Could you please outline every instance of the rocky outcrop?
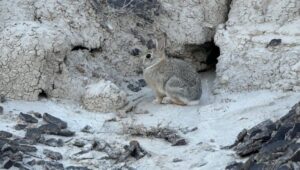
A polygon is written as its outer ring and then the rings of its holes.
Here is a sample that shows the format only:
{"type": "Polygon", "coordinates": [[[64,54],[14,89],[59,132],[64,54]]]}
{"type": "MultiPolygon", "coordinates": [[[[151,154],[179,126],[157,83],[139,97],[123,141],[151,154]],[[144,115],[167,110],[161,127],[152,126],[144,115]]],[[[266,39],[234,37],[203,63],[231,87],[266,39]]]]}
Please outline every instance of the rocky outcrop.
{"type": "Polygon", "coordinates": [[[87,85],[86,91],[82,99],[83,106],[88,110],[95,111],[104,112],[115,111],[123,106],[128,103],[126,93],[121,90],[114,84],[109,81],[101,81],[96,84],[92,84],[88,86],[87,85]]]}
{"type": "Polygon", "coordinates": [[[274,123],[270,120],[265,121],[252,128],[248,130],[243,130],[238,136],[235,144],[232,146],[238,155],[242,157],[249,156],[251,157],[244,163],[233,163],[227,167],[228,170],[241,169],[264,169],[268,170],[275,169],[299,169],[300,167],[299,161],[300,161],[299,153],[300,149],[300,145],[299,141],[300,137],[300,103],[297,103],[289,112],[289,113],[274,123]]]}
{"type": "MultiPolygon", "coordinates": [[[[0,77],[0,94],[8,98],[16,99],[37,100],[39,96],[48,97],[66,98],[79,101],[85,90],[85,86],[103,79],[112,81],[119,86],[126,77],[142,74],[140,55],[148,49],[155,47],[154,39],[158,36],[157,28],[168,33],[168,50],[170,54],[182,57],[190,54],[202,44],[212,40],[216,26],[225,21],[228,8],[229,0],[220,0],[216,2],[207,0],[178,2],[165,0],[139,1],[114,0],[109,1],[93,0],[70,0],[62,1],[56,0],[52,1],[40,0],[9,0],[0,2],[0,77]]],[[[192,58],[206,58],[206,52],[195,53],[192,58]]]]}
{"type": "Polygon", "coordinates": [[[217,88],[224,90],[236,91],[258,89],[277,89],[300,91],[299,75],[300,45],[300,30],[298,29],[300,22],[299,15],[300,2],[297,0],[286,0],[282,1],[274,0],[258,0],[254,1],[234,0],[232,2],[228,21],[218,27],[215,37],[215,42],[221,48],[221,53],[217,67],[217,88]]]}

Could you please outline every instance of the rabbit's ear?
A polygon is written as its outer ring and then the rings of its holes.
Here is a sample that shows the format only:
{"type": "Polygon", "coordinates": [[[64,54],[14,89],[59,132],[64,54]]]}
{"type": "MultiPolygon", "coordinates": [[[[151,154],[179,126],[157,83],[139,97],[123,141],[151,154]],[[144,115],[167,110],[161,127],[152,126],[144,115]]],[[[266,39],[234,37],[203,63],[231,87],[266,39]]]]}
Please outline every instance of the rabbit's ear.
{"type": "Polygon", "coordinates": [[[157,43],[157,49],[160,51],[164,51],[166,47],[166,35],[164,32],[162,36],[161,35],[157,43]]]}

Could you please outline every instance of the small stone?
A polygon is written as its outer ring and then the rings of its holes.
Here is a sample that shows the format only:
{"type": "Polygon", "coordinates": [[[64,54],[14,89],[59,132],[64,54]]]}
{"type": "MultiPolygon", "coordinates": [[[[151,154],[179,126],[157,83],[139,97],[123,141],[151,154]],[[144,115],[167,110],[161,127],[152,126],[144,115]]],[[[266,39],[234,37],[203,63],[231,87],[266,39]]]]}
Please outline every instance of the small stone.
{"type": "Polygon", "coordinates": [[[300,150],[297,150],[293,155],[291,158],[291,161],[296,162],[300,162],[300,150]]]}
{"type": "Polygon", "coordinates": [[[9,160],[16,161],[14,162],[18,161],[22,161],[23,159],[23,153],[19,151],[15,153],[14,153],[8,157],[11,159],[9,160]]]}
{"type": "Polygon", "coordinates": [[[65,129],[63,129],[59,131],[57,135],[66,137],[70,137],[75,135],[75,132],[65,129]]]}
{"type": "Polygon", "coordinates": [[[0,114],[3,114],[4,110],[2,106],[0,106],[0,114]]]}
{"type": "Polygon", "coordinates": [[[172,143],[172,146],[178,146],[187,145],[187,144],[186,140],[182,138],[183,139],[179,139],[172,143]]]}
{"type": "Polygon", "coordinates": [[[33,115],[38,118],[42,118],[42,114],[38,112],[33,112],[33,115]]]}
{"type": "Polygon", "coordinates": [[[81,131],[82,132],[89,133],[93,134],[91,133],[94,133],[94,131],[92,127],[88,125],[86,125],[81,131]]]}
{"type": "Polygon", "coordinates": [[[38,123],[38,120],[32,116],[31,115],[20,112],[19,117],[20,119],[28,123],[38,123]]]}
{"type": "Polygon", "coordinates": [[[51,124],[47,124],[41,125],[38,129],[42,132],[40,133],[47,134],[53,134],[55,135],[59,133],[60,132],[60,128],[55,124],[53,124],[49,123],[51,124]]]}
{"type": "Polygon", "coordinates": [[[4,103],[6,100],[4,95],[0,95],[0,103],[4,103]]]}
{"type": "Polygon", "coordinates": [[[31,170],[31,168],[27,167],[23,164],[18,162],[16,162],[15,164],[14,162],[14,167],[16,167],[20,170],[31,170]]]}
{"type": "Polygon", "coordinates": [[[238,134],[237,139],[237,141],[241,142],[241,140],[242,142],[244,138],[247,134],[247,131],[248,130],[244,129],[238,134]]]}
{"type": "Polygon", "coordinates": [[[14,164],[14,162],[10,160],[8,160],[3,164],[3,168],[6,169],[10,169],[14,164]]]}
{"type": "Polygon", "coordinates": [[[37,150],[37,148],[33,146],[25,145],[15,145],[15,147],[14,145],[15,149],[23,152],[36,152],[37,150]]]}
{"type": "Polygon", "coordinates": [[[34,159],[26,163],[29,164],[27,165],[33,166],[37,164],[37,161],[34,159]]]}
{"type": "Polygon", "coordinates": [[[282,40],[280,39],[272,39],[267,46],[267,47],[272,46],[277,46],[281,44],[282,40]]]}
{"type": "Polygon", "coordinates": [[[60,119],[47,113],[44,113],[43,116],[43,120],[49,123],[57,125],[59,128],[63,129],[67,128],[67,123],[64,121],[63,121],[60,119]]]}
{"type": "Polygon", "coordinates": [[[138,56],[140,53],[141,52],[140,49],[136,48],[135,48],[131,50],[130,53],[132,56],[138,56]]]}
{"type": "Polygon", "coordinates": [[[49,146],[56,147],[61,147],[65,144],[64,143],[62,139],[56,139],[53,138],[45,140],[45,142],[43,142],[44,144],[49,146]]]}
{"type": "Polygon", "coordinates": [[[146,81],[144,79],[140,79],[139,78],[138,83],[140,87],[144,87],[147,86],[146,81]]]}
{"type": "Polygon", "coordinates": [[[80,139],[76,139],[73,144],[74,146],[81,147],[85,146],[86,143],[84,141],[80,139]]]}
{"type": "Polygon", "coordinates": [[[242,163],[235,162],[231,163],[227,166],[226,166],[225,170],[239,170],[243,169],[243,163],[242,163]]]}
{"type": "Polygon", "coordinates": [[[25,136],[25,139],[27,139],[31,140],[35,142],[39,142],[41,138],[42,133],[41,132],[38,128],[31,128],[27,129],[25,136]]]}
{"type": "Polygon", "coordinates": [[[0,138],[9,138],[13,136],[12,133],[4,131],[0,131],[0,138]]]}
{"type": "Polygon", "coordinates": [[[56,162],[52,162],[46,161],[43,166],[44,169],[47,170],[64,170],[64,168],[63,164],[56,162]]]}
{"type": "Polygon", "coordinates": [[[92,170],[88,168],[87,167],[77,166],[76,166],[70,166],[64,169],[67,170],[92,170]]]}
{"type": "Polygon", "coordinates": [[[15,125],[14,129],[17,130],[22,130],[26,128],[28,126],[24,124],[18,124],[16,125],[15,125]]]}
{"type": "Polygon", "coordinates": [[[148,40],[146,45],[149,50],[152,49],[156,48],[156,46],[153,40],[151,38],[149,41],[148,40]]]}
{"type": "Polygon", "coordinates": [[[178,158],[174,158],[172,162],[176,162],[174,163],[178,162],[182,162],[183,160],[178,158]]]}
{"type": "Polygon", "coordinates": [[[45,165],[46,163],[47,162],[43,160],[40,160],[36,161],[36,164],[39,165],[45,165]]]}
{"type": "Polygon", "coordinates": [[[44,155],[49,158],[53,160],[59,160],[63,159],[63,157],[61,153],[52,151],[47,149],[44,149],[43,152],[44,155]]]}
{"type": "Polygon", "coordinates": [[[140,87],[133,84],[129,84],[128,83],[127,88],[134,92],[137,92],[141,90],[141,88],[140,87]]]}

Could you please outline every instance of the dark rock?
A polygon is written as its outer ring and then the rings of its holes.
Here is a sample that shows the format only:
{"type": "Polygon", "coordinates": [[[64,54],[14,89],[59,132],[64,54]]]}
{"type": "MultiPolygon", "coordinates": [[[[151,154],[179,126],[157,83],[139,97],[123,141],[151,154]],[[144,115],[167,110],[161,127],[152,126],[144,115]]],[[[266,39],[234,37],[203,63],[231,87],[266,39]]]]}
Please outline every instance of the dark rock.
{"type": "Polygon", "coordinates": [[[6,100],[4,95],[0,95],[0,103],[4,103],[6,100]]]}
{"type": "Polygon", "coordinates": [[[14,126],[15,130],[22,130],[26,128],[28,126],[24,124],[17,124],[16,126],[15,124],[15,128],[14,126]]]}
{"type": "Polygon", "coordinates": [[[13,136],[12,133],[4,131],[0,131],[0,138],[9,138],[13,136]]]}
{"type": "Polygon", "coordinates": [[[63,159],[63,157],[61,153],[52,151],[47,149],[44,149],[43,152],[44,155],[49,158],[53,160],[59,160],[63,159]]]}
{"type": "Polygon", "coordinates": [[[76,166],[68,166],[70,167],[66,167],[65,170],[92,170],[88,168],[87,167],[77,166],[76,166]]]}
{"type": "Polygon", "coordinates": [[[2,106],[0,106],[0,114],[3,114],[4,110],[2,106]]]}
{"type": "Polygon", "coordinates": [[[300,123],[295,123],[293,128],[289,130],[285,137],[285,139],[290,140],[296,138],[300,138],[300,123]]]}
{"type": "Polygon", "coordinates": [[[227,166],[226,166],[225,170],[242,170],[243,169],[242,166],[243,168],[243,163],[238,162],[234,162],[232,163],[231,163],[227,166]]]}
{"type": "Polygon", "coordinates": [[[281,166],[276,170],[295,170],[290,166],[292,165],[284,164],[283,165],[279,165],[281,166]]]}
{"type": "Polygon", "coordinates": [[[271,45],[271,47],[280,45],[282,41],[281,39],[272,39],[267,46],[268,47],[270,47],[271,45]]]}
{"type": "Polygon", "coordinates": [[[30,167],[26,167],[24,164],[17,162],[15,164],[14,162],[14,167],[16,167],[20,170],[31,170],[31,168],[30,167]]]}
{"type": "Polygon", "coordinates": [[[281,126],[278,130],[276,134],[272,138],[269,142],[271,143],[274,142],[281,140],[284,140],[287,133],[291,128],[292,130],[292,126],[281,126]]]}
{"type": "Polygon", "coordinates": [[[9,156],[9,159],[15,162],[20,161],[24,160],[23,159],[23,153],[19,151],[15,153],[14,153],[9,156]]]}
{"type": "Polygon", "coordinates": [[[294,153],[290,159],[292,160],[290,161],[296,162],[300,162],[300,148],[299,146],[299,150],[298,150],[294,153]]]}
{"type": "Polygon", "coordinates": [[[140,79],[139,78],[138,83],[140,87],[145,87],[147,85],[145,80],[144,79],[140,79]]]}
{"type": "Polygon", "coordinates": [[[151,39],[149,41],[148,40],[146,45],[149,50],[152,49],[156,48],[156,46],[155,42],[151,39]]]}
{"type": "Polygon", "coordinates": [[[183,139],[179,139],[173,142],[172,141],[172,146],[178,146],[187,145],[187,141],[186,140],[182,138],[183,139]]]}
{"type": "Polygon", "coordinates": [[[46,161],[42,160],[38,160],[37,162],[36,160],[36,165],[45,165],[46,163],[46,161]]]}
{"type": "Polygon", "coordinates": [[[43,120],[49,123],[57,125],[59,128],[63,129],[67,128],[67,123],[64,121],[63,121],[60,119],[47,113],[44,113],[43,116],[43,120]]]}
{"type": "Polygon", "coordinates": [[[141,90],[141,88],[140,87],[133,84],[129,84],[128,83],[127,88],[134,92],[137,92],[141,90]]]}
{"type": "Polygon", "coordinates": [[[40,133],[47,134],[52,134],[57,135],[60,131],[59,125],[58,127],[56,124],[53,124],[49,123],[51,124],[47,124],[41,125],[38,129],[42,132],[40,133]]]}
{"type": "Polygon", "coordinates": [[[37,128],[30,128],[28,129],[27,130],[25,135],[25,139],[28,139],[33,141],[34,142],[39,142],[42,136],[40,135],[42,135],[41,131],[37,128]]]}
{"type": "Polygon", "coordinates": [[[33,112],[33,115],[38,118],[42,118],[42,114],[38,112],[33,112]]]}
{"type": "Polygon", "coordinates": [[[143,157],[148,154],[140,145],[138,142],[139,141],[132,140],[134,141],[130,141],[129,145],[125,145],[124,148],[126,150],[125,153],[124,153],[119,157],[118,161],[125,161],[129,156],[133,157],[138,160],[139,159],[143,157]]]}
{"type": "Polygon", "coordinates": [[[54,147],[61,147],[65,144],[64,143],[62,139],[58,139],[50,138],[52,139],[48,139],[43,142],[43,144],[54,147]]]}
{"type": "Polygon", "coordinates": [[[74,141],[73,145],[78,147],[82,147],[85,146],[85,142],[82,140],[77,139],[77,140],[74,141]]]}
{"type": "Polygon", "coordinates": [[[177,162],[182,162],[183,160],[178,158],[175,158],[171,161],[176,163],[177,162]]]}
{"type": "Polygon", "coordinates": [[[62,129],[62,131],[61,129],[57,135],[66,137],[70,137],[75,135],[75,132],[65,129],[62,129]]]}
{"type": "Polygon", "coordinates": [[[38,123],[38,120],[32,116],[31,115],[20,112],[19,117],[20,119],[28,123],[38,123]]]}
{"type": "Polygon", "coordinates": [[[15,145],[15,147],[14,145],[15,149],[23,152],[36,152],[37,150],[37,148],[33,146],[25,145],[15,145]]]}
{"type": "Polygon", "coordinates": [[[64,170],[64,168],[63,164],[56,162],[52,162],[46,161],[43,166],[44,169],[47,170],[64,170]]]}
{"type": "Polygon", "coordinates": [[[31,166],[33,166],[37,164],[37,161],[34,159],[26,163],[27,164],[31,166]]]}
{"type": "Polygon", "coordinates": [[[130,53],[130,54],[134,56],[138,56],[140,53],[141,52],[140,49],[136,48],[135,48],[131,50],[130,53]]]}
{"type": "Polygon", "coordinates": [[[245,136],[245,131],[241,132],[243,137],[237,137],[237,142],[233,149],[241,156],[245,156],[252,155],[245,163],[241,163],[242,165],[242,169],[259,169],[263,170],[276,169],[286,170],[300,168],[300,163],[298,167],[300,159],[300,143],[298,143],[300,136],[299,129],[300,131],[300,103],[297,103],[287,114],[274,123],[270,121],[265,121],[247,131],[245,136]]]}
{"type": "Polygon", "coordinates": [[[94,133],[94,131],[92,127],[88,125],[86,125],[82,130],[81,128],[81,132],[89,133],[93,134],[91,133],[94,133]]]}
{"type": "Polygon", "coordinates": [[[14,164],[14,162],[10,160],[8,160],[3,164],[3,168],[6,169],[10,169],[14,164]]]}

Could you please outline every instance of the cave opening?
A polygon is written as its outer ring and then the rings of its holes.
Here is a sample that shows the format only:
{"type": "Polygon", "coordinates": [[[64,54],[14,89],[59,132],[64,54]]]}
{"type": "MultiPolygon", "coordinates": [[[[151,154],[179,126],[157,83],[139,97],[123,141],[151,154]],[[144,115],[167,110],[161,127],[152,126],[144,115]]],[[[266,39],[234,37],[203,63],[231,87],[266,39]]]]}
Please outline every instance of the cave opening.
{"type": "Polygon", "coordinates": [[[206,52],[207,53],[206,58],[204,61],[201,62],[204,64],[206,64],[206,69],[202,70],[199,71],[201,72],[206,71],[213,70],[215,71],[217,63],[218,63],[218,58],[220,55],[220,48],[213,42],[215,41],[211,41],[209,42],[205,42],[205,43],[201,45],[204,49],[206,52]]]}
{"type": "Polygon", "coordinates": [[[215,44],[213,40],[212,40],[199,45],[200,44],[191,44],[185,45],[185,54],[183,55],[190,56],[189,58],[192,59],[193,64],[195,65],[197,70],[199,73],[204,72],[211,71],[215,71],[217,63],[218,63],[218,58],[220,55],[220,48],[215,44]]]}
{"type": "Polygon", "coordinates": [[[48,97],[47,93],[42,89],[40,93],[38,94],[38,98],[39,100],[43,99],[47,99],[48,97]]]}

